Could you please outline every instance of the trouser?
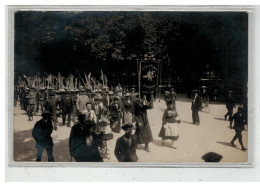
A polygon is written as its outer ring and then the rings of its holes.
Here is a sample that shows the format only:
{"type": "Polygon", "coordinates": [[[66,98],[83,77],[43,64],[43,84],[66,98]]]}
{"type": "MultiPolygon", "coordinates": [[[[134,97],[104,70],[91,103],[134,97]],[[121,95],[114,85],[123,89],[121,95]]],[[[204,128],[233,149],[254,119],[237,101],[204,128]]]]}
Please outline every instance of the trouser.
{"type": "Polygon", "coordinates": [[[54,158],[52,154],[53,150],[53,146],[51,145],[42,146],[44,145],[38,145],[36,146],[37,152],[37,157],[36,161],[39,162],[41,161],[41,159],[44,149],[45,149],[47,153],[49,163],[50,162],[54,162],[54,158]]]}
{"type": "Polygon", "coordinates": [[[192,116],[193,124],[200,123],[200,121],[198,111],[197,109],[192,109],[192,116]]]}
{"type": "Polygon", "coordinates": [[[43,108],[43,101],[41,100],[39,100],[37,104],[37,107],[36,112],[39,110],[41,110],[42,112],[43,108]]]}
{"type": "Polygon", "coordinates": [[[233,107],[231,108],[227,108],[228,112],[226,113],[225,117],[229,116],[229,121],[231,121],[233,113],[233,107]]]}
{"type": "Polygon", "coordinates": [[[57,122],[56,109],[55,111],[51,111],[51,119],[53,123],[55,129],[56,127],[57,129],[57,122]]]}
{"type": "Polygon", "coordinates": [[[29,104],[27,107],[27,113],[28,117],[33,117],[34,104],[29,104]]]}
{"type": "Polygon", "coordinates": [[[77,113],[76,106],[77,105],[73,106],[72,115],[72,120],[75,124],[76,121],[76,119],[77,113]]]}
{"type": "Polygon", "coordinates": [[[71,111],[66,111],[62,113],[62,117],[63,125],[65,125],[66,116],[68,116],[68,124],[67,124],[69,127],[71,120],[71,111]]]}
{"type": "Polygon", "coordinates": [[[233,143],[237,138],[242,148],[244,148],[244,146],[242,140],[242,130],[240,129],[236,129],[235,131],[236,133],[234,137],[231,142],[233,143]]]}

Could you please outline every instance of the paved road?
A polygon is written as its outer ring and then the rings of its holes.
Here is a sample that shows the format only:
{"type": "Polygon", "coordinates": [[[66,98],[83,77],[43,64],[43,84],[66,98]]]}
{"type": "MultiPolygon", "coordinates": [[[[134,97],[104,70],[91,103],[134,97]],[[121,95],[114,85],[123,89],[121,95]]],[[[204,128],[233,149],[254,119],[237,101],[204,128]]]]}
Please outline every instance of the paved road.
{"type": "MultiPolygon", "coordinates": [[[[234,142],[238,147],[231,147],[230,142],[236,131],[229,129],[229,122],[223,119],[226,112],[225,104],[210,104],[210,113],[199,112],[201,122],[200,126],[192,125],[191,108],[191,99],[183,98],[179,98],[176,103],[177,111],[182,122],[179,126],[180,139],[175,142],[175,150],[166,146],[161,146],[161,140],[158,136],[162,121],[162,114],[166,107],[165,102],[161,100],[160,102],[157,100],[154,105],[154,109],[148,111],[148,116],[154,139],[153,143],[150,143],[150,153],[148,153],[143,150],[144,146],[139,144],[137,154],[140,162],[170,162],[174,163],[193,162],[203,162],[201,156],[206,153],[212,151],[223,155],[223,158],[221,162],[247,162],[247,152],[243,152],[240,148],[238,141],[234,142]]],[[[36,153],[35,142],[31,135],[33,126],[41,117],[39,116],[35,116],[33,122],[28,122],[28,119],[24,111],[18,106],[14,108],[14,161],[35,161],[36,153]]],[[[61,126],[61,118],[59,118],[59,122],[58,131],[53,131],[52,135],[54,143],[54,149],[53,154],[56,162],[70,162],[70,157],[68,145],[68,140],[71,128],[65,126],[61,126]]],[[[104,159],[105,162],[117,162],[116,158],[113,153],[115,145],[116,139],[123,134],[123,130],[120,134],[114,134],[114,139],[107,142],[107,144],[110,151],[110,159],[104,159]]],[[[243,141],[246,148],[247,146],[247,131],[243,131],[243,141]]],[[[45,151],[42,158],[42,161],[47,161],[47,155],[45,151]]],[[[236,107],[233,111],[236,112],[236,107]]]]}

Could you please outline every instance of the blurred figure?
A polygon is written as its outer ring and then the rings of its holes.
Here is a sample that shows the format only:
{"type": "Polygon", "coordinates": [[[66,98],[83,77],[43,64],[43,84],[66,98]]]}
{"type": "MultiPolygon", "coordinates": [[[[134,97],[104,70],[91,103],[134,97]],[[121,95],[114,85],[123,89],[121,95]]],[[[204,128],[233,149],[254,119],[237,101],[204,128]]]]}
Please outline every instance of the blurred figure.
{"type": "Polygon", "coordinates": [[[84,114],[85,114],[87,122],[89,120],[95,122],[93,123],[97,123],[97,118],[95,113],[92,109],[92,103],[91,102],[87,102],[86,105],[86,109],[81,113],[84,114]]]}
{"type": "Polygon", "coordinates": [[[93,112],[94,111],[97,118],[98,121],[101,117],[101,114],[102,106],[100,105],[101,99],[102,98],[96,95],[94,98],[94,103],[92,107],[93,112]]]}
{"type": "Polygon", "coordinates": [[[178,124],[181,123],[181,122],[175,109],[174,110],[174,105],[175,104],[171,103],[168,108],[164,112],[162,120],[162,126],[159,135],[159,137],[161,137],[163,141],[162,143],[163,147],[165,145],[164,141],[168,139],[171,140],[171,148],[175,148],[172,146],[174,145],[174,141],[178,140],[179,137],[178,124]]]}
{"type": "Polygon", "coordinates": [[[193,124],[197,124],[198,125],[200,124],[200,120],[198,112],[200,108],[201,104],[201,100],[199,95],[198,94],[198,90],[194,89],[196,90],[193,90],[193,96],[191,109],[192,111],[192,116],[193,124]]]}
{"type": "Polygon", "coordinates": [[[28,121],[32,121],[33,119],[34,111],[36,103],[36,93],[34,88],[32,88],[27,97],[28,101],[27,112],[28,117],[28,121]]]}
{"type": "Polygon", "coordinates": [[[65,91],[65,92],[61,94],[61,102],[60,106],[61,104],[62,115],[62,119],[63,125],[65,125],[66,119],[67,116],[67,127],[70,127],[71,121],[71,114],[73,110],[73,102],[71,94],[67,91],[65,91]]]}
{"type": "Polygon", "coordinates": [[[152,97],[150,102],[147,102],[146,97],[145,95],[143,99],[142,99],[137,95],[133,106],[134,108],[134,116],[136,123],[136,130],[135,134],[137,138],[137,143],[140,144],[145,144],[145,151],[150,152],[149,146],[149,143],[153,141],[152,133],[150,127],[150,126],[147,115],[147,109],[151,108],[153,105],[152,106],[153,100],[153,95],[150,96],[152,97]]]}
{"type": "Polygon", "coordinates": [[[51,116],[51,120],[52,120],[54,126],[54,130],[57,130],[57,118],[56,113],[57,109],[58,101],[55,97],[55,94],[54,93],[50,93],[49,96],[50,97],[46,100],[45,104],[44,108],[45,106],[45,109],[49,111],[51,116]]]}
{"type": "Polygon", "coordinates": [[[36,142],[35,148],[37,149],[37,157],[36,161],[40,163],[41,159],[44,149],[46,150],[48,157],[48,161],[50,162],[54,162],[54,158],[52,154],[53,150],[53,141],[51,136],[53,129],[52,123],[50,117],[50,112],[45,110],[43,110],[42,113],[42,119],[39,121],[37,121],[33,128],[32,135],[36,142]]]}
{"type": "Polygon", "coordinates": [[[111,118],[110,116],[110,123],[111,129],[113,132],[120,133],[121,129],[121,107],[119,102],[119,98],[114,96],[113,101],[109,108],[111,118]]]}
{"type": "Polygon", "coordinates": [[[94,122],[90,120],[86,121],[86,115],[84,114],[79,114],[78,119],[78,123],[72,127],[69,140],[69,147],[71,156],[78,162],[103,162],[103,160],[99,152],[98,147],[99,143],[101,142],[100,137],[100,135],[97,135],[94,131],[95,124],[94,122]]]}
{"type": "Polygon", "coordinates": [[[125,132],[125,134],[119,138],[117,139],[115,148],[114,153],[119,163],[120,162],[137,162],[138,158],[136,152],[137,145],[136,136],[134,135],[132,135],[132,131],[133,125],[132,123],[127,123],[123,125],[122,128],[125,132]]]}
{"type": "Polygon", "coordinates": [[[243,151],[248,150],[244,147],[242,139],[242,131],[245,129],[244,126],[246,123],[245,116],[243,112],[243,108],[242,107],[238,107],[238,109],[237,113],[234,114],[231,120],[231,128],[233,128],[234,128],[236,133],[234,137],[231,142],[231,143],[234,147],[235,145],[234,143],[237,138],[241,146],[241,150],[243,151]],[[232,127],[232,123],[234,119],[234,126],[232,127]]]}
{"type": "Polygon", "coordinates": [[[173,88],[171,88],[170,92],[170,96],[169,94],[171,100],[171,104],[172,102],[176,111],[176,104],[177,94],[175,93],[175,89],[173,88]]]}
{"type": "Polygon", "coordinates": [[[126,93],[125,98],[123,104],[123,122],[126,123],[131,123],[133,120],[133,103],[131,102],[131,98],[130,93],[126,93]]]}
{"type": "Polygon", "coordinates": [[[226,100],[226,107],[228,111],[225,115],[224,117],[226,121],[227,117],[228,116],[229,116],[230,126],[230,128],[232,128],[231,124],[233,123],[231,123],[233,112],[233,108],[235,107],[235,103],[234,99],[232,95],[232,91],[228,91],[228,94],[226,100]]]}

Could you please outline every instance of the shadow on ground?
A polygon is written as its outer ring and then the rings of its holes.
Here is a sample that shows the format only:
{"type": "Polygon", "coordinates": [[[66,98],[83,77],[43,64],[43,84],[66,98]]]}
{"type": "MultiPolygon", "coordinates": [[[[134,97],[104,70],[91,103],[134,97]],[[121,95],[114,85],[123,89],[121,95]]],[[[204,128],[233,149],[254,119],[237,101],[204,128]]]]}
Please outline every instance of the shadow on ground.
{"type": "Polygon", "coordinates": [[[234,148],[238,149],[239,150],[241,149],[239,148],[238,148],[236,144],[235,146],[233,145],[229,142],[225,142],[217,141],[216,143],[220,144],[234,148]]]}
{"type": "Polygon", "coordinates": [[[196,125],[192,123],[193,122],[183,121],[184,120],[180,121],[183,123],[187,123],[189,124],[196,125]]]}
{"type": "Polygon", "coordinates": [[[228,121],[223,118],[218,118],[214,117],[214,119],[224,121],[228,121]]]}
{"type": "MultiPolygon", "coordinates": [[[[35,148],[35,141],[32,136],[32,129],[29,130],[23,131],[22,131],[14,133],[14,148],[13,157],[14,161],[27,162],[34,162],[36,159],[36,155],[37,151],[35,148]]],[[[68,139],[64,139],[66,140],[61,140],[55,143],[54,142],[53,155],[56,163],[57,162],[70,162],[70,158],[69,147],[68,139]]],[[[42,157],[42,161],[48,161],[46,152],[45,150],[42,157]]]]}

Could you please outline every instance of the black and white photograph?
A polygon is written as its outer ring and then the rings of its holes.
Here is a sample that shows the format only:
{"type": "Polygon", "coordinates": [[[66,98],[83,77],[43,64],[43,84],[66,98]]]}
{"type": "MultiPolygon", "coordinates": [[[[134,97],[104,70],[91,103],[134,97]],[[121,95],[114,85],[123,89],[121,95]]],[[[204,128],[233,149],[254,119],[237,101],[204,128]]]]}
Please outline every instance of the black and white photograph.
{"type": "Polygon", "coordinates": [[[247,11],[133,11],[77,10],[65,11],[18,10],[14,12],[13,38],[14,60],[12,105],[13,113],[12,132],[12,153],[11,160],[17,163],[22,162],[39,163],[44,162],[95,163],[132,164],[186,164],[245,164],[249,162],[248,154],[250,150],[248,131],[252,123],[248,121],[248,98],[249,16],[247,11]]]}

